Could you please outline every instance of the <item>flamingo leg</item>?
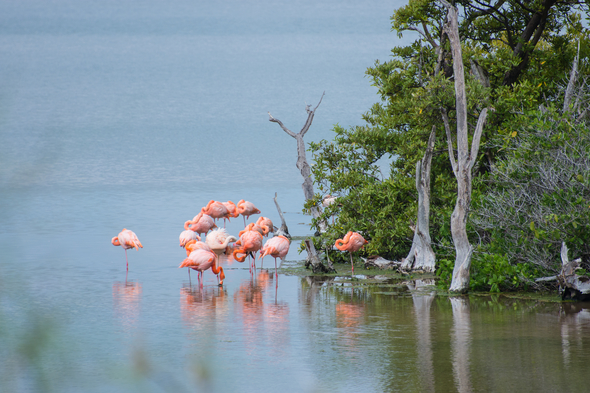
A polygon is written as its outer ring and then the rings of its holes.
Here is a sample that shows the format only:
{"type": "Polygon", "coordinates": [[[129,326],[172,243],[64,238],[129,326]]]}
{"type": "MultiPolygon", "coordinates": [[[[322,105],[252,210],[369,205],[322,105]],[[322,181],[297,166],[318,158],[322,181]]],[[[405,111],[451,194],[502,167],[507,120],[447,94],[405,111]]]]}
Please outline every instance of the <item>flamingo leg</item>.
{"type": "Polygon", "coordinates": [[[353,259],[352,252],[348,252],[350,253],[351,263],[352,271],[351,269],[351,274],[354,275],[354,268],[353,259]]]}
{"type": "Polygon", "coordinates": [[[127,272],[128,270],[128,260],[127,253],[127,249],[125,249],[126,260],[127,272]]]}

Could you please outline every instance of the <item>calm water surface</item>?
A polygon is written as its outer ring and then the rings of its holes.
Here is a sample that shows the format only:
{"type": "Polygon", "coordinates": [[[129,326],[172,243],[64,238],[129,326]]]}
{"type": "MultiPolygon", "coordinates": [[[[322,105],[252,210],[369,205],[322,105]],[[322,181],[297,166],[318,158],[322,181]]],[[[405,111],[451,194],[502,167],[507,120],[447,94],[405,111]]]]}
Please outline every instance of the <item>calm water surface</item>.
{"type": "MultiPolygon", "coordinates": [[[[23,392],[356,391],[462,391],[584,391],[588,357],[590,311],[582,307],[502,298],[452,298],[436,296],[427,285],[375,278],[380,284],[368,286],[347,277],[310,279],[289,275],[289,268],[299,266],[301,258],[294,243],[277,278],[271,258],[252,275],[244,264],[224,260],[227,278],[222,289],[208,271],[202,287],[177,267],[185,256],[177,241],[183,223],[211,199],[254,202],[271,220],[280,221],[272,199],[277,191],[292,236],[308,236],[310,218],[301,214],[303,196],[293,140],[267,119],[269,112],[297,132],[306,120],[305,104],[315,105],[326,91],[307,140],[330,138],[333,125],[361,125],[361,115],[378,99],[364,72],[376,59],[387,60],[391,47],[404,41],[390,32],[389,17],[404,1],[229,1],[217,4],[201,1],[141,1],[19,0],[0,3],[0,392],[23,392]],[[130,271],[126,275],[124,251],[109,242],[124,227],[136,231],[145,249],[129,251],[130,271]]],[[[233,235],[244,227],[240,217],[227,225],[233,235]]]]}

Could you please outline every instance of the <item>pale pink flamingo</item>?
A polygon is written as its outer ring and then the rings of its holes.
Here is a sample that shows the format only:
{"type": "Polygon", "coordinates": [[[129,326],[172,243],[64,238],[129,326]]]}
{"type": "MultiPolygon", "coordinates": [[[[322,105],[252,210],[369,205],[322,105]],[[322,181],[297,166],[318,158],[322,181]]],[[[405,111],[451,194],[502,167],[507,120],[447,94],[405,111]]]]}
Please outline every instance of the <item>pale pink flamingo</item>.
{"type": "Polygon", "coordinates": [[[225,220],[230,221],[230,218],[235,218],[239,216],[236,205],[231,201],[226,201],[228,202],[222,202],[222,204],[227,208],[228,212],[224,217],[224,228],[225,226],[225,220]]]}
{"type": "Polygon", "coordinates": [[[278,283],[277,267],[276,258],[283,260],[289,251],[290,243],[286,237],[280,235],[272,238],[268,239],[261,250],[260,254],[259,259],[263,259],[265,256],[269,255],[273,257],[275,261],[275,276],[278,283]]]}
{"type": "MultiPolygon", "coordinates": [[[[224,228],[214,230],[209,233],[206,238],[206,243],[217,256],[215,263],[215,269],[220,269],[219,264],[219,256],[225,252],[230,242],[234,242],[238,239],[228,234],[224,228]]],[[[221,286],[223,282],[223,278],[220,282],[221,286]]]]}
{"type": "Polygon", "coordinates": [[[207,205],[207,206],[202,208],[201,211],[202,213],[207,214],[216,220],[225,218],[228,216],[229,212],[226,206],[222,202],[211,200],[207,205]]]}
{"type": "Polygon", "coordinates": [[[190,240],[186,245],[185,248],[187,253],[187,257],[189,256],[191,252],[196,250],[199,249],[203,249],[207,251],[212,251],[210,247],[205,243],[201,241],[194,240],[190,240]]]}
{"type": "Polygon", "coordinates": [[[199,235],[205,234],[212,229],[217,227],[215,223],[213,218],[207,214],[201,212],[196,215],[193,219],[185,222],[184,226],[185,230],[189,229],[193,231],[199,235]]]}
{"type": "Polygon", "coordinates": [[[188,229],[180,233],[179,239],[180,243],[180,247],[181,247],[185,248],[187,243],[192,240],[196,240],[200,241],[201,239],[197,234],[196,232],[188,229]]]}
{"type": "Polygon", "coordinates": [[[265,217],[259,217],[257,221],[256,220],[256,225],[262,227],[264,231],[263,236],[268,236],[269,233],[274,233],[274,226],[272,222],[269,218],[265,217]]]}
{"type": "Polygon", "coordinates": [[[218,275],[219,285],[221,286],[225,277],[222,267],[217,267],[217,262],[218,256],[214,252],[203,249],[197,249],[192,251],[188,257],[184,259],[179,268],[187,267],[199,272],[199,279],[202,283],[202,276],[204,271],[210,268],[214,274],[218,275]]]}
{"type": "MultiPolygon", "coordinates": [[[[261,249],[262,245],[263,239],[262,235],[258,232],[254,230],[250,230],[243,233],[238,241],[239,245],[234,249],[233,254],[234,259],[239,262],[244,262],[246,255],[250,253],[254,253],[254,261],[255,259],[255,253],[261,249]]],[[[253,264],[251,263],[251,269],[253,264]]]]}
{"type": "Polygon", "coordinates": [[[126,257],[127,267],[128,271],[128,266],[127,249],[134,248],[137,250],[143,247],[136,234],[132,231],[124,228],[117,236],[112,238],[112,244],[116,246],[121,246],[124,248],[126,257]]]}
{"type": "Polygon", "coordinates": [[[354,270],[353,259],[352,253],[357,251],[361,249],[364,245],[369,243],[359,233],[350,231],[343,237],[345,238],[336,240],[335,245],[338,250],[344,251],[348,251],[350,254],[351,264],[352,270],[352,274],[354,274],[354,270]]]}
{"type": "Polygon", "coordinates": [[[256,208],[254,204],[248,201],[246,201],[242,199],[238,202],[237,206],[237,210],[239,214],[241,214],[244,218],[244,225],[246,225],[246,219],[255,214],[261,214],[260,210],[256,208]]]}
{"type": "Polygon", "coordinates": [[[250,231],[255,231],[259,233],[264,236],[264,232],[265,232],[264,228],[260,226],[255,223],[251,223],[247,225],[244,230],[240,231],[238,236],[241,237],[245,232],[250,231]]]}

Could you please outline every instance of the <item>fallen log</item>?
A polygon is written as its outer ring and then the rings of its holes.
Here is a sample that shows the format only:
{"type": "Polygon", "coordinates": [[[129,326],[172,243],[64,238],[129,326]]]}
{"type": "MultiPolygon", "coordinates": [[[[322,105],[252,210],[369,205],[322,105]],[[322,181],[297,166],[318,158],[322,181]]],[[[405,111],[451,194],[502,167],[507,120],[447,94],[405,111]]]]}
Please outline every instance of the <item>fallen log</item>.
{"type": "Polygon", "coordinates": [[[368,258],[360,258],[364,261],[365,268],[393,269],[400,270],[401,266],[403,265],[403,261],[391,261],[379,256],[372,256],[368,258]]]}
{"type": "Polygon", "coordinates": [[[578,270],[585,270],[580,267],[581,261],[581,257],[570,262],[568,258],[568,249],[564,241],[561,250],[562,268],[561,272],[557,276],[557,280],[559,284],[559,289],[563,300],[568,299],[583,301],[590,300],[590,277],[576,274],[578,270]]]}

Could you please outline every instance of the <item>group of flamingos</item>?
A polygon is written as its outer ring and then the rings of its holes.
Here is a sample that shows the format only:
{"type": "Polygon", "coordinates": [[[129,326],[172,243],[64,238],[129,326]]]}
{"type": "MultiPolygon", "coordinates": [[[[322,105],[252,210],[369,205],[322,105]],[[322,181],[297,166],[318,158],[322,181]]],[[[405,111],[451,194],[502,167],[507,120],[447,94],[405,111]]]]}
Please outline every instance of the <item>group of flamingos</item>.
{"type": "MultiPolygon", "coordinates": [[[[276,235],[270,238],[263,244],[263,238],[268,236],[275,231],[272,221],[266,217],[260,217],[256,222],[246,225],[246,221],[251,216],[262,212],[252,203],[241,199],[237,205],[230,201],[222,202],[211,200],[193,219],[185,222],[183,232],[179,235],[180,246],[186,250],[187,258],[182,261],[179,268],[187,267],[190,275],[190,269],[196,270],[201,284],[203,272],[209,269],[217,276],[219,286],[223,285],[225,277],[223,269],[219,264],[219,259],[222,254],[231,255],[237,262],[245,262],[246,256],[250,256],[250,269],[255,268],[255,254],[260,251],[259,260],[269,255],[275,259],[275,273],[277,268],[276,258],[283,260],[289,251],[290,240],[281,235],[276,235]],[[238,238],[228,234],[225,229],[225,221],[239,216],[243,215],[245,228],[239,232],[238,238]],[[218,228],[214,221],[224,219],[224,228],[218,228]],[[204,234],[205,241],[200,241],[204,234]]],[[[335,244],[336,248],[342,251],[349,251],[351,260],[352,273],[354,273],[352,254],[368,243],[361,235],[355,232],[348,232],[343,239],[338,239],[335,244]]],[[[138,249],[143,247],[136,234],[132,230],[124,229],[117,236],[112,238],[112,244],[116,246],[122,246],[125,251],[128,271],[127,249],[133,248],[138,249]]]]}

